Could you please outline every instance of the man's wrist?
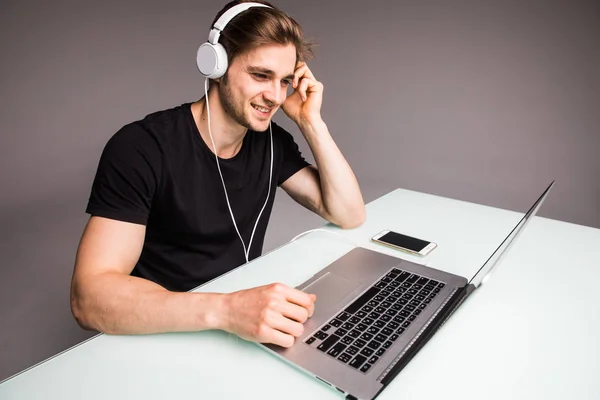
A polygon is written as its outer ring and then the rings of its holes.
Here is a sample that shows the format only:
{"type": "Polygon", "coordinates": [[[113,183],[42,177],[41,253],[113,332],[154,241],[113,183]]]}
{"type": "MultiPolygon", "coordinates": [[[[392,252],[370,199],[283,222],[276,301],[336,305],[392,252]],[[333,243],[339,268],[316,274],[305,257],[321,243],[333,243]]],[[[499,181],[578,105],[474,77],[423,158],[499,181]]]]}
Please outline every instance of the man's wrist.
{"type": "Polygon", "coordinates": [[[197,300],[194,305],[198,318],[197,323],[201,329],[215,329],[228,331],[228,310],[226,302],[227,296],[226,294],[214,293],[195,293],[199,296],[195,296],[197,300]]]}
{"type": "Polygon", "coordinates": [[[326,132],[327,128],[326,124],[322,118],[320,116],[316,117],[304,119],[298,122],[298,125],[303,134],[308,135],[314,135],[320,132],[326,132]]]}

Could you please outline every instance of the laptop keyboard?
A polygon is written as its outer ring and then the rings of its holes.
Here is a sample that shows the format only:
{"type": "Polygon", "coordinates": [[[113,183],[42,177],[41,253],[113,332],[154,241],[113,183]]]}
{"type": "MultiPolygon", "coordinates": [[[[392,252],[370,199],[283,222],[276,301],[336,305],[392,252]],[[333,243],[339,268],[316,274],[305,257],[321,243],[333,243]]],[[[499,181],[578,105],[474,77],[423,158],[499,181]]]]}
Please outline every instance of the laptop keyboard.
{"type": "Polygon", "coordinates": [[[366,374],[394,343],[444,287],[443,283],[415,274],[394,268],[347,307],[321,327],[318,331],[305,340],[306,344],[312,346],[345,364],[366,374]]]}

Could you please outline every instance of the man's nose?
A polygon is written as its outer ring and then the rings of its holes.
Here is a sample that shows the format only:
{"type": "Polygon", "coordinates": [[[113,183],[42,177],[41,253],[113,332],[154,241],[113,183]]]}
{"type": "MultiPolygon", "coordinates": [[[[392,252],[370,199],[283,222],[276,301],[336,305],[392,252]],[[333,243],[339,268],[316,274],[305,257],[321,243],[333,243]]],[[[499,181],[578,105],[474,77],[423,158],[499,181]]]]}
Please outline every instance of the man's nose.
{"type": "Polygon", "coordinates": [[[284,101],[287,94],[286,88],[277,81],[270,84],[268,88],[264,92],[264,99],[271,103],[270,105],[280,105],[284,101]]]}

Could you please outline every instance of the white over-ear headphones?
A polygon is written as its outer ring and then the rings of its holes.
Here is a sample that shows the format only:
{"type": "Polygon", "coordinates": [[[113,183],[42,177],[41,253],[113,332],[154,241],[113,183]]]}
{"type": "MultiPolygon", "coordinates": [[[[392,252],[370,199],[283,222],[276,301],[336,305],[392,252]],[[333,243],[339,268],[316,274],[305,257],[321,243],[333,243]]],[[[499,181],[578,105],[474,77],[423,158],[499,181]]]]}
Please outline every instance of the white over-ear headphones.
{"type": "Polygon", "coordinates": [[[226,11],[215,23],[210,31],[208,41],[199,46],[197,53],[197,66],[202,75],[207,78],[214,79],[222,77],[226,72],[228,65],[228,57],[224,47],[218,41],[221,34],[225,27],[234,17],[252,7],[263,7],[272,8],[267,5],[259,3],[248,2],[235,5],[226,11]]]}

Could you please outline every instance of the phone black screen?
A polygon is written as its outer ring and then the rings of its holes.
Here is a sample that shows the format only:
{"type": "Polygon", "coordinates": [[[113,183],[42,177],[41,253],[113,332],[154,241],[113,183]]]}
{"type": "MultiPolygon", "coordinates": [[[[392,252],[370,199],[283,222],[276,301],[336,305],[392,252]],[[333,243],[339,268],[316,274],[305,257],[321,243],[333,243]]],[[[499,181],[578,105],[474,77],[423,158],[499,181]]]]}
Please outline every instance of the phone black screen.
{"type": "Polygon", "coordinates": [[[394,232],[390,231],[383,236],[378,239],[384,242],[417,252],[419,252],[427,246],[429,242],[419,239],[394,232]]]}

